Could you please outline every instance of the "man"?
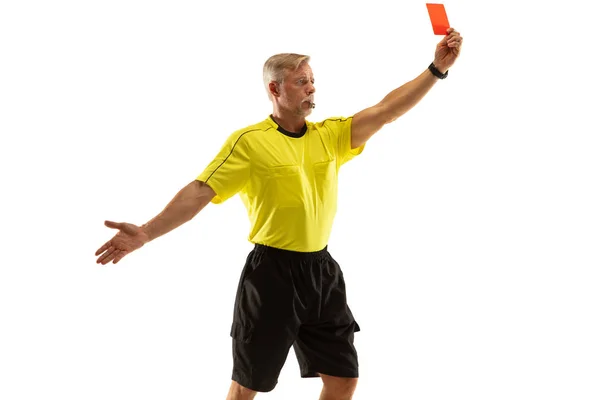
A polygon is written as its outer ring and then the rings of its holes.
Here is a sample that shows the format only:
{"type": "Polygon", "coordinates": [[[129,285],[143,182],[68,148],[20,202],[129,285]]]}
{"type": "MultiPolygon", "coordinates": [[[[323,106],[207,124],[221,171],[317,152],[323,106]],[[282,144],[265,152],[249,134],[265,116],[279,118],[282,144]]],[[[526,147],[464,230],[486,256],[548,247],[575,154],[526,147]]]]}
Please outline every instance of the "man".
{"type": "Polygon", "coordinates": [[[391,92],[379,103],[348,118],[333,118],[317,123],[305,121],[314,106],[314,79],[307,55],[281,54],[271,57],[264,65],[264,83],[273,105],[273,113],[265,120],[231,134],[216,157],[195,180],[179,191],[162,212],[141,227],[131,224],[106,221],[105,225],[120,231],[96,252],[98,263],[118,262],[126,255],[192,219],[210,202],[221,203],[238,193],[247,209],[251,223],[249,240],[256,245],[249,255],[241,275],[236,296],[231,333],[233,341],[233,371],[228,400],[253,399],[257,393],[273,390],[290,348],[294,347],[303,377],[321,377],[324,385],[320,400],[352,399],[358,376],[358,358],[353,343],[355,333],[359,328],[346,302],[345,284],[340,267],[328,252],[327,245],[336,209],[338,172],[341,166],[362,152],[368,139],[385,125],[400,117],[418,103],[440,78],[445,78],[460,52],[463,37],[451,27],[436,48],[433,63],[416,78],[391,92]]]}

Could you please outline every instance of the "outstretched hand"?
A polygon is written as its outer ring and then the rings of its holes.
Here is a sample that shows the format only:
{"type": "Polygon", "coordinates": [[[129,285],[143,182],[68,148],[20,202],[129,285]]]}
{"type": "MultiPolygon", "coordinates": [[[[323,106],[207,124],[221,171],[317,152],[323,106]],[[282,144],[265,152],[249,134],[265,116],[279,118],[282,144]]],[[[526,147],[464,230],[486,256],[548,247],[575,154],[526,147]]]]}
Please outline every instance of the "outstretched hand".
{"type": "Polygon", "coordinates": [[[96,251],[95,255],[99,257],[96,262],[105,265],[111,261],[115,264],[128,254],[141,247],[150,240],[149,239],[148,235],[141,227],[128,223],[120,223],[109,221],[105,221],[105,225],[110,228],[119,229],[119,231],[115,236],[96,251]]]}
{"type": "Polygon", "coordinates": [[[451,67],[459,56],[463,39],[459,32],[455,31],[453,27],[447,30],[447,35],[437,44],[434,59],[434,64],[438,70],[443,73],[451,67]]]}

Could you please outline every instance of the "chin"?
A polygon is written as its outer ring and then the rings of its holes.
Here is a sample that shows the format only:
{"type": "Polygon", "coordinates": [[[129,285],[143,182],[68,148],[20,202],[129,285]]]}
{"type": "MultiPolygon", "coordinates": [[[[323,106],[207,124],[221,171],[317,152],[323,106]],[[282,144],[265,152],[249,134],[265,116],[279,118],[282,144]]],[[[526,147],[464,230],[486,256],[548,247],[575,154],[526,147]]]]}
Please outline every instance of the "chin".
{"type": "Polygon", "coordinates": [[[302,108],[298,110],[298,114],[304,117],[306,117],[310,115],[312,113],[313,109],[312,108],[304,109],[306,108],[302,108]]]}

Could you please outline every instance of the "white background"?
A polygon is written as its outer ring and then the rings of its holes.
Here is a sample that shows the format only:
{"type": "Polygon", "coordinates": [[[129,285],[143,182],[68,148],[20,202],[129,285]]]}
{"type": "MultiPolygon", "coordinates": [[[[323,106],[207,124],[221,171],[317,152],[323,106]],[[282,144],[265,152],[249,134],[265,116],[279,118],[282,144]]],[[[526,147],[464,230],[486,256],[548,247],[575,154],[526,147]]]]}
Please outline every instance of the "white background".
{"type": "MultiPolygon", "coordinates": [[[[0,93],[2,253],[0,276],[0,398],[8,400],[39,399],[224,399],[230,383],[231,361],[230,325],[236,285],[250,244],[246,240],[249,224],[238,196],[219,206],[209,205],[197,218],[113,265],[95,265],[94,251],[115,233],[102,225],[105,219],[142,224],[160,212],[177,191],[201,172],[231,132],[264,119],[272,110],[262,85],[262,65],[270,55],[284,51],[311,54],[317,92],[313,121],[356,113],[425,70],[441,37],[433,35],[424,1],[246,1],[202,3],[198,1],[3,1],[0,6],[0,93]]],[[[464,37],[463,53],[449,73],[416,108],[375,135],[362,155],[342,168],[339,209],[329,247],[345,272],[350,305],[363,330],[356,337],[362,375],[354,399],[600,399],[600,274],[599,107],[597,18],[584,3],[500,2],[445,1],[450,22],[464,37]]],[[[318,399],[320,380],[302,380],[292,351],[275,390],[257,399],[318,399]]]]}

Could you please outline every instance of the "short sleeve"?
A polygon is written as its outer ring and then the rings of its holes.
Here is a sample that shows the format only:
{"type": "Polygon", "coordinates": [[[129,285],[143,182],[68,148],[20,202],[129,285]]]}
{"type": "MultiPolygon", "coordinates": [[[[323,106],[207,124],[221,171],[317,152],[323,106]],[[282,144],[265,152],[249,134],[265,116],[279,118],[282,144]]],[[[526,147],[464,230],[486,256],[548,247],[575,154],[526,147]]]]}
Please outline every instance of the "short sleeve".
{"type": "Polygon", "coordinates": [[[205,183],[215,191],[216,195],[211,202],[218,204],[224,202],[239,192],[245,187],[249,180],[251,167],[247,141],[244,138],[245,132],[232,134],[226,141],[217,155],[200,175],[195,179],[205,183]]]}
{"type": "Polygon", "coordinates": [[[327,127],[331,135],[332,140],[332,144],[335,148],[337,154],[339,165],[342,165],[363,152],[365,144],[351,150],[352,117],[347,118],[333,118],[326,120],[325,126],[327,127]]]}

